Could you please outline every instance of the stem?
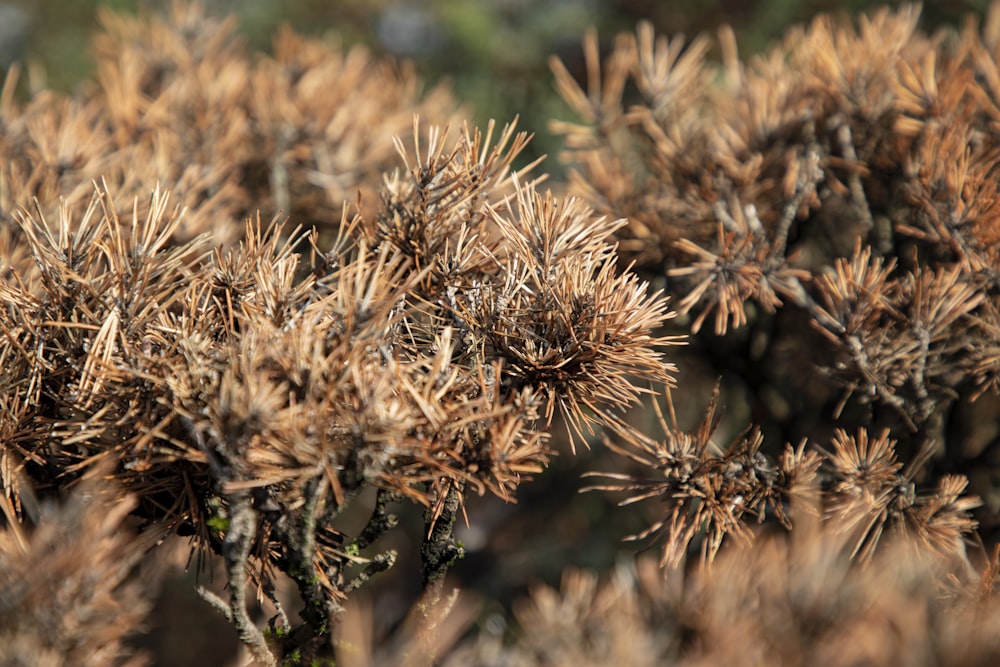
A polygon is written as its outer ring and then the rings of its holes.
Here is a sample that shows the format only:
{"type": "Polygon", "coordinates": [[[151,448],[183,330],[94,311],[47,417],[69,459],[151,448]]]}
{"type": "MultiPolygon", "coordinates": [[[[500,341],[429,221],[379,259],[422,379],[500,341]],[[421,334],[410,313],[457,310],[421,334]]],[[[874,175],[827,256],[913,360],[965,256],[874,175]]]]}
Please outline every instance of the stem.
{"type": "Polygon", "coordinates": [[[230,527],[223,542],[223,555],[226,562],[230,593],[230,620],[236,628],[241,641],[247,646],[255,660],[268,667],[276,667],[277,663],[267,644],[263,634],[250,618],[246,608],[246,586],[247,582],[246,565],[254,537],[256,533],[257,513],[253,508],[250,494],[245,491],[232,494],[231,501],[230,527]]]}
{"type": "Polygon", "coordinates": [[[458,545],[454,539],[453,529],[461,506],[461,489],[458,483],[454,483],[449,486],[447,494],[443,501],[442,509],[436,520],[433,519],[434,510],[428,510],[428,531],[421,547],[423,586],[429,601],[435,604],[438,600],[445,576],[449,568],[456,560],[464,555],[464,549],[458,545]]]}
{"type": "Polygon", "coordinates": [[[328,631],[330,615],[329,597],[324,590],[317,575],[314,558],[316,549],[316,528],[321,492],[323,487],[315,477],[307,482],[304,489],[306,503],[297,513],[297,519],[289,531],[288,538],[289,562],[288,574],[295,581],[304,604],[301,614],[303,620],[310,629],[313,636],[320,636],[328,631]]]}
{"type": "Polygon", "coordinates": [[[817,184],[823,179],[823,173],[819,166],[820,162],[819,146],[812,144],[808,147],[804,163],[799,169],[807,172],[799,176],[794,194],[784,207],[777,226],[773,256],[783,256],[786,248],[791,227],[798,211],[807,198],[815,193],[817,184]]]}
{"type": "Polygon", "coordinates": [[[854,145],[851,129],[845,119],[842,124],[837,128],[836,137],[843,155],[849,162],[848,187],[851,195],[851,199],[861,220],[869,232],[875,229],[875,220],[872,214],[857,165],[860,163],[854,145]]]}
{"type": "Polygon", "coordinates": [[[344,589],[345,594],[355,590],[362,586],[376,574],[389,569],[394,565],[397,558],[397,550],[391,549],[384,553],[376,555],[361,573],[356,576],[344,589]]]}
{"type": "Polygon", "coordinates": [[[388,503],[397,502],[400,498],[398,494],[384,489],[378,489],[374,510],[365,527],[355,541],[359,550],[368,547],[379,539],[389,530],[398,524],[398,519],[395,514],[387,512],[388,503]]]}

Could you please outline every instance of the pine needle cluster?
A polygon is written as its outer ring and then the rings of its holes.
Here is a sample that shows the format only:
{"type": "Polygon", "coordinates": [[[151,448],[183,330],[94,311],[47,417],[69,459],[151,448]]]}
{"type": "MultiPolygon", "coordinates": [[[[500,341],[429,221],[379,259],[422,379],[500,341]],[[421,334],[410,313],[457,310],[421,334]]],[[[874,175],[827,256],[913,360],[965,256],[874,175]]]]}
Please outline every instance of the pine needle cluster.
{"type": "MultiPolygon", "coordinates": [[[[937,488],[946,497],[973,478],[972,491],[988,499],[974,514],[991,534],[997,524],[996,479],[997,300],[996,82],[1000,52],[1000,5],[994,3],[982,27],[972,18],[960,29],[928,35],[918,30],[919,6],[879,10],[853,24],[822,15],[806,26],[794,28],[765,54],[741,61],[731,29],[719,31],[720,63],[711,61],[712,40],[658,37],[648,23],[618,37],[604,59],[595,32],[585,38],[586,81],[581,85],[558,59],[551,62],[558,89],[579,120],[552,124],[567,142],[563,157],[573,169],[570,188],[600,211],[615,211],[629,221],[614,236],[639,273],[666,287],[691,338],[691,365],[723,379],[726,401],[736,402],[756,429],[701,468],[710,447],[703,433],[681,437],[669,428],[666,443],[628,435],[618,447],[664,475],[643,492],[684,500],[650,530],[709,531],[709,546],[736,515],[782,515],[771,486],[787,471],[775,462],[765,472],[744,460],[755,451],[777,462],[786,443],[807,441],[834,452],[819,469],[824,492],[840,497],[844,488],[867,497],[870,480],[844,479],[846,458],[887,465],[903,487],[937,488]],[[721,470],[723,481],[686,486],[687,465],[711,479],[721,470]],[[750,494],[738,481],[754,469],[758,477],[750,494]]],[[[875,517],[888,505],[932,502],[903,491],[870,499],[875,517]]],[[[684,550],[683,545],[668,548],[668,563],[684,550]]]]}
{"type": "Polygon", "coordinates": [[[788,533],[754,529],[752,539],[731,544],[709,567],[664,570],[657,559],[644,556],[619,564],[603,579],[592,571],[566,569],[558,586],[537,585],[515,605],[508,632],[498,632],[495,619],[464,639],[457,639],[472,620],[473,600],[459,600],[444,620],[436,619],[440,630],[431,640],[405,627],[376,643],[359,632],[353,644],[341,646],[337,659],[354,667],[401,664],[458,666],[467,664],[520,667],[624,664],[642,666],[673,664],[689,667],[725,664],[835,667],[861,664],[888,667],[918,664],[967,667],[993,665],[1000,656],[997,632],[1000,614],[995,591],[1000,563],[997,550],[980,570],[970,567],[965,555],[928,550],[903,532],[883,542],[867,561],[858,562],[853,535],[832,529],[817,502],[821,489],[804,481],[788,509],[796,527],[788,533]]]}
{"type": "Polygon", "coordinates": [[[147,656],[137,655],[127,639],[142,628],[157,581],[156,572],[146,559],[150,538],[136,535],[127,517],[135,505],[135,497],[112,492],[106,483],[88,479],[61,507],[48,502],[37,506],[39,525],[32,532],[11,521],[0,533],[0,584],[4,588],[0,604],[0,662],[6,665],[35,665],[49,667],[129,665],[135,667],[148,664],[147,656]]]}
{"type": "Polygon", "coordinates": [[[620,271],[610,233],[620,224],[596,216],[582,202],[539,191],[532,164],[515,171],[511,166],[531,137],[510,126],[454,130],[413,120],[432,99],[416,102],[412,83],[354,53],[346,56],[283,32],[274,58],[253,66],[228,39],[227,24],[201,24],[196,8],[177,5],[170,24],[106,17],[109,33],[98,40],[100,93],[61,100],[43,92],[18,109],[7,86],[6,192],[11,194],[0,283],[0,429],[4,499],[12,520],[26,517],[26,498],[52,495],[94,469],[135,500],[135,515],[152,538],[190,535],[198,559],[221,557],[228,580],[229,600],[202,591],[227,617],[258,661],[271,665],[283,655],[305,659],[326,647],[349,594],[395,563],[397,552],[375,545],[397,523],[395,506],[410,502],[426,510],[420,557],[428,605],[439,596],[444,574],[463,551],[451,533],[467,493],[491,493],[511,502],[521,481],[542,471],[549,458],[549,430],[557,413],[582,437],[618,420],[650,384],[673,380],[658,331],[671,315],[665,300],[629,271],[620,271]],[[74,137],[62,171],[31,159],[39,147],[31,129],[45,125],[45,140],[62,131],[74,137]],[[369,487],[378,490],[373,514],[358,532],[346,533],[337,519],[369,487]],[[271,642],[249,616],[248,585],[278,610],[271,642]],[[310,230],[252,216],[233,226],[248,205],[271,211],[294,199],[291,216],[310,230]],[[284,578],[292,580],[304,606],[290,622],[275,591],[284,578]],[[395,109],[412,122],[411,139],[393,138],[395,109]],[[387,163],[377,142],[397,155],[380,186],[369,176],[387,163]],[[359,197],[357,206],[342,201],[350,190],[359,197]],[[376,116],[381,126],[355,126],[376,116]]]}
{"type": "MultiPolygon", "coordinates": [[[[998,37],[994,10],[981,31],[972,20],[960,33],[923,34],[917,29],[918,7],[908,6],[863,17],[855,28],[822,15],[807,27],[794,29],[772,50],[747,62],[739,61],[731,31],[721,31],[722,64],[708,61],[709,39],[662,38],[644,23],[634,35],[621,35],[602,66],[594,33],[587,38],[588,86],[580,88],[560,61],[552,62],[559,90],[582,122],[553,124],[565,137],[575,190],[600,209],[626,215],[629,223],[617,233],[622,249],[641,269],[663,275],[695,334],[708,322],[716,336],[775,323],[766,352],[790,346],[782,330],[809,324],[822,338],[829,357],[820,365],[850,396],[891,406],[909,427],[925,426],[937,408],[955,396],[995,385],[994,267],[996,263],[994,103],[998,37]]],[[[801,385],[787,368],[776,368],[782,382],[801,385]]]]}
{"type": "MultiPolygon", "coordinates": [[[[518,667],[622,664],[645,666],[669,664],[690,667],[726,664],[842,667],[861,664],[889,667],[915,664],[970,667],[992,665],[1000,656],[997,634],[1000,611],[995,600],[995,566],[979,577],[954,569],[954,563],[924,556],[898,541],[883,549],[862,568],[848,558],[849,546],[829,532],[818,533],[801,527],[787,535],[763,537],[751,547],[739,546],[724,553],[711,567],[682,578],[665,578],[654,559],[640,558],[633,567],[619,567],[603,582],[592,572],[569,570],[558,588],[539,586],[515,608],[516,638],[498,652],[495,639],[485,632],[453,650],[447,665],[475,664],[518,667]]],[[[365,665],[391,664],[372,660],[365,665]]]]}
{"type": "Polygon", "coordinates": [[[229,621],[257,664],[505,664],[994,664],[998,554],[984,552],[1000,513],[993,487],[997,435],[977,425],[1000,389],[996,96],[1000,94],[1000,2],[980,29],[972,20],[958,33],[922,34],[914,6],[878,12],[852,26],[820,17],[753,61],[740,62],[731,31],[721,32],[722,64],[709,63],[710,40],[659,39],[648,24],[618,38],[602,65],[596,33],[585,38],[586,85],[554,60],[555,84],[581,122],[556,124],[574,171],[567,195],[543,189],[539,164],[519,161],[531,137],[515,124],[470,127],[444,87],[424,92],[410,68],[283,30],[270,56],[247,54],[228,21],[211,20],[197,4],[175,3],[168,18],[103,15],[95,79],[68,96],[37,88],[19,97],[17,69],[9,71],[0,98],[0,555],[0,654],[52,664],[125,664],[124,630],[139,624],[149,604],[135,568],[167,538],[189,538],[195,562],[217,562],[227,589],[199,593],[229,621]],[[561,591],[540,587],[516,611],[511,634],[467,636],[475,606],[445,593],[444,576],[465,551],[454,530],[473,493],[513,502],[522,483],[543,471],[559,447],[552,434],[565,426],[570,451],[601,443],[625,467],[589,476],[648,520],[634,539],[661,552],[601,584],[590,574],[568,574],[561,591]],[[376,646],[362,588],[402,557],[389,540],[405,507],[418,510],[420,604],[392,642],[376,646]],[[677,370],[667,349],[691,336],[684,354],[722,378],[695,428],[674,403],[677,370]],[[729,438],[721,408],[744,388],[748,428],[729,438]],[[650,406],[661,433],[649,434],[627,410],[650,406]],[[250,612],[256,603],[273,614],[266,631],[250,612]]]}
{"type": "Polygon", "coordinates": [[[72,205],[85,205],[93,193],[92,182],[106,181],[116,205],[128,208],[136,197],[143,202],[157,182],[188,212],[174,235],[187,240],[209,231],[219,243],[239,240],[243,219],[257,211],[281,212],[308,228],[315,226],[332,236],[339,225],[343,202],[358,199],[374,207],[382,173],[397,164],[393,137],[408,133],[414,113],[432,124],[460,123],[464,116],[445,85],[426,90],[412,67],[377,58],[360,45],[347,50],[330,41],[302,36],[286,28],[276,35],[271,55],[250,52],[237,35],[235,20],[211,17],[201,3],[175,1],[166,12],[131,16],[101,9],[101,30],[91,45],[97,73],[71,96],[44,89],[44,78],[24,77],[17,65],[8,72],[0,96],[0,151],[5,165],[0,175],[0,215],[7,225],[14,210],[39,200],[46,215],[55,216],[61,197],[72,205]],[[26,102],[18,93],[19,86],[31,92],[26,102]]]}

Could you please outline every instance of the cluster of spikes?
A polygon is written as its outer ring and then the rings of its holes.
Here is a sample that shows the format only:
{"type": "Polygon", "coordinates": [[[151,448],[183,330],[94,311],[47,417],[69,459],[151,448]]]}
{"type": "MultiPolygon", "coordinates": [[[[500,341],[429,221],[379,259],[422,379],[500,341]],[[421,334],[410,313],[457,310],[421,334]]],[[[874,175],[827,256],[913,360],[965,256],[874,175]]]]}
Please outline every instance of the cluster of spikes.
{"type": "MultiPolygon", "coordinates": [[[[258,660],[273,661],[272,649],[248,615],[248,582],[278,609],[286,653],[325,639],[348,594],[394,563],[396,552],[372,546],[396,524],[392,504],[411,502],[426,509],[421,568],[426,589],[433,591],[461,550],[451,533],[466,494],[490,492],[510,502],[520,481],[543,470],[551,454],[548,436],[558,414],[577,439],[591,436],[654,385],[673,381],[656,332],[671,315],[664,299],[629,271],[619,271],[611,233],[623,223],[606,221],[577,200],[540,192],[527,167],[511,168],[530,138],[512,125],[482,133],[413,122],[410,139],[391,138],[392,128],[340,129],[352,136],[386,136],[398,162],[371,194],[336,215],[289,192],[301,187],[328,204],[336,197],[321,152],[378,154],[337,140],[338,116],[278,114],[295,136],[254,119],[279,146],[227,134],[259,93],[272,111],[283,97],[271,89],[294,75],[302,99],[317,102],[309,91],[335,70],[346,95],[352,73],[319,47],[282,34],[277,58],[254,67],[234,53],[219,25],[192,29],[194,16],[178,5],[173,28],[109,21],[112,33],[97,42],[104,94],[62,101],[40,94],[21,109],[14,102],[12,73],[5,94],[4,188],[11,201],[3,219],[3,263],[0,267],[0,461],[3,509],[11,525],[40,520],[44,500],[80,478],[100,478],[131,497],[144,531],[158,540],[172,534],[190,535],[200,561],[219,554],[229,581],[230,601],[205,593],[227,615],[258,660]],[[307,231],[251,216],[235,231],[243,204],[218,198],[229,192],[250,196],[253,161],[265,161],[272,173],[259,206],[270,208],[291,196],[311,212],[293,219],[319,223],[307,231]],[[357,533],[345,533],[336,520],[367,487],[378,490],[372,517],[357,533]],[[292,579],[304,604],[299,625],[288,622],[275,591],[280,574],[292,579]],[[237,100],[196,77],[199,72],[229,83],[231,67],[259,83],[237,100]],[[127,56],[139,43],[106,44],[137,32],[162,48],[138,63],[127,56]],[[160,185],[122,205],[139,186],[160,179],[182,192],[177,203],[160,185]],[[63,132],[52,171],[35,160],[63,132]],[[196,138],[187,130],[191,117],[221,120],[196,138]],[[129,80],[139,87],[111,112],[109,98],[129,80]],[[261,152],[237,166],[229,140],[261,152]],[[64,186],[90,175],[107,172],[98,185],[64,186]],[[155,174],[124,172],[125,162],[164,170],[155,174]],[[295,75],[282,56],[307,59],[295,75]],[[170,144],[175,140],[197,145],[204,155],[170,144]],[[238,189],[214,181],[224,175],[238,183],[238,189]],[[213,150],[231,160],[220,167],[213,150]]],[[[351,101],[326,100],[329,110],[357,118],[351,101]]],[[[408,87],[403,79],[391,100],[366,99],[389,109],[408,87]]],[[[369,169],[358,163],[352,178],[365,179],[369,169]]]]}
{"type": "MultiPolygon", "coordinates": [[[[188,537],[197,560],[222,563],[227,598],[202,588],[260,665],[307,664],[312,657],[335,655],[339,664],[650,664],[669,659],[710,665],[731,657],[691,649],[730,645],[716,635],[752,602],[762,607],[758,627],[741,617],[748,645],[775,645],[774,626],[802,615],[779,606],[782,595],[840,629],[862,631],[839,617],[876,580],[901,603],[873,609],[879,627],[898,627],[909,595],[929,614],[999,618],[992,594],[999,558],[967,553],[969,538],[997,505],[966,494],[971,463],[988,460],[996,441],[971,449],[956,437],[977,416],[968,399],[989,400],[1000,386],[994,126],[1000,89],[1000,4],[981,31],[970,23],[958,38],[922,36],[914,7],[877,13],[854,30],[821,18],[747,65],[738,60],[731,32],[722,32],[722,68],[707,63],[708,42],[657,39],[648,25],[619,38],[602,68],[595,34],[585,41],[587,88],[554,61],[557,87],[582,123],[557,123],[574,170],[568,194],[543,191],[537,163],[515,166],[531,136],[510,125],[470,129],[444,88],[423,94],[410,70],[282,31],[271,57],[250,57],[234,37],[232,23],[209,20],[197,5],[175,3],[169,19],[103,17],[106,32],[96,39],[97,77],[70,97],[35,89],[22,105],[13,68],[0,94],[0,326],[0,579],[12,593],[0,605],[4,657],[41,656],[49,664],[121,664],[124,634],[79,621],[91,607],[143,616],[142,560],[169,536],[188,537]],[[474,614],[443,592],[445,574],[464,551],[453,530],[471,493],[514,501],[519,484],[545,470],[564,426],[570,451],[599,442],[622,464],[588,489],[616,492],[645,509],[650,523],[634,538],[660,548],[659,569],[642,560],[601,588],[587,575],[569,575],[561,592],[540,588],[516,614],[527,630],[506,648],[487,636],[452,647],[474,614]],[[422,511],[420,622],[385,655],[356,641],[369,630],[355,592],[400,557],[384,540],[407,505],[422,511]],[[688,354],[724,377],[699,425],[683,430],[672,396],[677,370],[664,349],[683,342],[692,333],[688,354]],[[720,446],[726,385],[738,365],[752,427],[720,446]],[[18,574],[39,563],[71,583],[83,604],[46,600],[45,578],[18,574]],[[650,400],[663,438],[645,433],[627,411],[650,400]],[[89,573],[49,553],[60,539],[91,558],[89,573]],[[275,613],[267,633],[252,619],[249,592],[275,613]],[[891,582],[877,576],[903,554],[913,566],[891,582]],[[356,511],[375,495],[368,520],[351,530],[343,516],[356,511]],[[30,631],[35,620],[66,629],[50,637],[30,631]],[[302,608],[285,613],[289,581],[302,608]],[[62,513],[51,504],[75,486],[62,513]],[[749,583],[743,562],[765,574],[749,583]],[[818,580],[844,584],[828,595],[818,580]],[[284,211],[267,224],[258,211],[284,211]]],[[[948,647],[970,642],[998,654],[982,624],[937,624],[928,636],[948,647]]],[[[822,644],[804,624],[788,665],[822,644]]]]}
{"type": "MultiPolygon", "coordinates": [[[[722,400],[737,416],[724,432],[737,432],[748,422],[757,425],[728,449],[706,437],[706,427],[682,438],[671,425],[665,444],[628,434],[614,446],[658,479],[631,486],[669,501],[650,531],[670,535],[664,561],[675,564],[692,536],[707,531],[707,553],[714,553],[720,532],[740,533],[742,516],[782,518],[789,488],[774,496],[776,481],[819,465],[819,480],[834,515],[846,487],[869,486],[845,461],[856,458],[858,470],[883,470],[888,487],[900,476],[898,491],[871,496],[873,517],[884,517],[886,508],[945,505],[968,513],[974,501],[944,502],[966,487],[984,499],[974,514],[990,541],[999,525],[996,420],[1000,338],[998,275],[997,99],[1000,89],[1000,4],[994,3],[981,26],[971,17],[959,31],[920,32],[918,5],[879,10],[851,25],[822,15],[751,59],[740,60],[732,30],[719,31],[720,64],[709,59],[713,40],[658,37],[648,23],[617,37],[607,56],[601,58],[596,32],[585,38],[586,83],[580,84],[559,60],[552,61],[557,88],[578,119],[551,124],[564,137],[572,191],[600,211],[626,216],[627,224],[615,232],[621,255],[674,298],[681,328],[692,334],[685,355],[691,372],[681,382],[708,384],[722,376],[722,400]],[[936,490],[927,499],[910,491],[914,482],[936,490]],[[786,442],[817,444],[781,452],[786,442]],[[754,462],[758,451],[772,462],[762,468],[754,462]],[[755,474],[752,493],[740,480],[755,474]],[[709,481],[689,484],[704,471],[709,481]]],[[[861,528],[854,552],[868,553],[877,528],[861,528]]],[[[951,542],[970,526],[948,522],[951,542]]],[[[924,524],[918,534],[939,534],[924,524]]]]}
{"type": "Polygon", "coordinates": [[[712,40],[657,37],[648,23],[619,38],[602,65],[595,33],[585,40],[588,82],[582,89],[559,61],[552,62],[558,88],[581,122],[552,124],[566,139],[565,158],[573,167],[571,188],[601,211],[614,211],[629,221],[617,235],[623,255],[634,260],[639,271],[664,277],[691,332],[751,337],[764,323],[773,328],[771,346],[783,355],[762,355],[785,386],[809,393],[809,402],[829,401],[823,390],[795,377],[794,367],[821,367],[823,383],[841,391],[840,403],[875,401],[892,409],[909,430],[927,427],[940,404],[997,388],[998,326],[998,201],[995,184],[998,145],[995,136],[1000,88],[1000,7],[994,4],[982,30],[972,19],[960,32],[920,33],[918,6],[883,9],[860,19],[857,28],[821,15],[806,27],[795,28],[768,51],[747,61],[739,60],[732,30],[720,31],[721,66],[707,60],[712,40]],[[823,356],[809,365],[805,357],[786,360],[796,346],[781,334],[810,328],[823,356]]]}
{"type": "Polygon", "coordinates": [[[667,508],[659,511],[649,527],[631,539],[662,543],[660,566],[676,571],[694,545],[699,545],[701,561],[712,562],[727,537],[749,546],[755,536],[752,527],[772,519],[789,532],[795,527],[790,508],[805,507],[844,543],[849,558],[866,562],[872,559],[883,534],[946,559],[964,559],[965,541],[977,525],[970,512],[981,505],[981,499],[964,495],[969,481],[962,475],[943,475],[932,489],[918,490],[918,481],[935,444],[928,441],[917,457],[905,464],[900,461],[888,429],[874,436],[863,428],[852,434],[837,429],[828,447],[808,448],[805,439],[795,447],[789,445],[773,460],[762,451],[764,439],[759,428],[750,429],[722,448],[715,440],[720,417],[717,413],[719,393],[717,388],[703,419],[693,432],[677,428],[672,402],[670,422],[656,409],[664,437],[658,440],[634,431],[604,442],[609,449],[635,463],[644,473],[589,473],[610,481],[585,488],[627,494],[620,506],[652,500],[667,508]]]}

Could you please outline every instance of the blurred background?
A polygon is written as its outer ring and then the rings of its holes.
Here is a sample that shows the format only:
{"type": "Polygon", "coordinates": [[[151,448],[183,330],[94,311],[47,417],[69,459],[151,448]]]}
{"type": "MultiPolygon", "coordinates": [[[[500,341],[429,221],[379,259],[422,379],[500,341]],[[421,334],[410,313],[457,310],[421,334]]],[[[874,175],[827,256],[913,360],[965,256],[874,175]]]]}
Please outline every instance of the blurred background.
{"type": "MultiPolygon", "coordinates": [[[[547,63],[549,55],[558,55],[572,71],[582,72],[581,38],[587,27],[597,27],[603,44],[608,44],[618,31],[634,29],[638,20],[650,20],[660,34],[714,33],[724,23],[734,27],[743,56],[758,52],[787,29],[822,12],[851,15],[880,6],[902,4],[857,0],[288,0],[202,0],[212,14],[238,16],[239,31],[253,50],[268,50],[276,27],[286,23],[305,35],[331,35],[347,46],[361,42],[376,52],[412,60],[427,83],[450,80],[458,98],[468,104],[480,125],[492,117],[503,123],[519,113],[522,128],[535,132],[534,154],[556,155],[560,144],[545,131],[548,118],[567,116],[567,111],[554,93],[547,63]]],[[[89,74],[92,64],[88,51],[90,37],[99,27],[97,7],[129,12],[161,8],[168,3],[145,0],[0,0],[0,66],[6,68],[13,60],[35,63],[45,69],[50,87],[67,90],[89,74]]],[[[989,0],[926,0],[921,18],[926,29],[960,22],[966,14],[983,15],[989,0]]],[[[546,168],[557,170],[554,159],[546,168]]]]}
{"type": "MultiPolygon", "coordinates": [[[[619,31],[633,30],[639,20],[651,20],[659,34],[710,34],[726,23],[734,28],[743,58],[760,51],[789,28],[825,11],[849,17],[888,3],[863,0],[379,0],[203,0],[213,15],[237,15],[239,33],[252,50],[268,52],[276,27],[286,23],[302,34],[329,36],[346,46],[363,43],[377,53],[412,61],[428,87],[446,80],[480,126],[492,117],[502,123],[520,115],[520,128],[536,133],[532,155],[559,153],[559,139],[548,134],[547,123],[550,118],[569,118],[569,111],[555,94],[548,66],[549,55],[556,55],[576,74],[583,77],[582,37],[587,28],[596,27],[605,47],[619,31]]],[[[517,505],[507,505],[494,498],[469,499],[470,527],[459,530],[469,554],[455,569],[456,582],[488,600],[480,624],[503,631],[503,609],[535,581],[556,584],[567,565],[606,570],[618,559],[630,556],[637,547],[620,539],[647,526],[640,513],[621,511],[605,493],[578,494],[584,470],[611,470],[620,464],[598,446],[575,457],[558,445],[560,452],[545,475],[520,487],[517,505]]],[[[68,92],[91,74],[90,38],[99,29],[98,8],[129,12],[162,9],[166,3],[125,0],[0,0],[0,68],[18,61],[47,76],[47,86],[68,92]]],[[[144,645],[154,653],[157,665],[226,664],[232,660],[237,645],[232,629],[192,593],[193,574],[178,568],[174,583],[165,590],[144,645]]],[[[397,621],[420,581],[415,565],[423,519],[412,510],[402,517],[412,542],[389,545],[401,551],[400,565],[383,577],[375,615],[389,625],[397,621]]],[[[990,0],[927,0],[921,18],[927,31],[946,25],[959,25],[966,15],[983,16],[990,0]]],[[[363,521],[373,499],[367,497],[346,521],[363,521]]],[[[559,179],[561,171],[557,160],[551,159],[541,168],[559,179]]],[[[702,406],[691,406],[684,427],[698,419],[702,406]]],[[[711,387],[701,387],[690,394],[707,398],[711,387]]],[[[729,405],[730,415],[740,422],[740,407],[729,405]]],[[[658,428],[653,424],[645,431],[655,437],[658,428]]]]}

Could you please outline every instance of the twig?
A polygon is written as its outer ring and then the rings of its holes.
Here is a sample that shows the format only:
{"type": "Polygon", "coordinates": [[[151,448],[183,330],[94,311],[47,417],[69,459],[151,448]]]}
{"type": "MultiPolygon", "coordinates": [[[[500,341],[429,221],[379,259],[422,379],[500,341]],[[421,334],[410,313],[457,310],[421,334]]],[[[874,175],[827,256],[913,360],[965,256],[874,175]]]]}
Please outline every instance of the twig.
{"type": "Polygon", "coordinates": [[[246,587],[247,581],[246,564],[256,531],[257,513],[253,508],[250,493],[243,491],[230,495],[230,526],[223,543],[223,555],[226,561],[230,592],[230,620],[236,628],[241,641],[246,645],[255,659],[267,667],[276,667],[277,662],[267,645],[264,635],[249,616],[246,607],[246,587]]]}
{"type": "Polygon", "coordinates": [[[870,232],[875,229],[875,223],[860,176],[860,173],[856,167],[859,162],[853,142],[850,126],[844,121],[837,129],[837,139],[844,157],[851,162],[850,172],[848,178],[848,185],[852,200],[862,221],[870,232]]]}
{"type": "Polygon", "coordinates": [[[232,623],[232,616],[230,606],[225,600],[203,586],[198,585],[196,589],[197,594],[211,606],[221,613],[225,617],[228,622],[232,623]]]}
{"type": "Polygon", "coordinates": [[[398,555],[396,550],[391,549],[383,553],[375,556],[361,573],[356,576],[344,589],[344,593],[348,593],[359,588],[367,582],[373,576],[378,573],[389,569],[394,565],[398,555]]]}
{"type": "Polygon", "coordinates": [[[400,499],[399,494],[383,489],[379,489],[372,514],[367,523],[355,542],[358,549],[364,549],[378,540],[389,530],[398,524],[398,517],[386,511],[387,505],[400,499]]]}
{"type": "Polygon", "coordinates": [[[784,253],[792,223],[803,202],[816,191],[816,185],[823,180],[823,172],[819,165],[820,161],[819,148],[817,144],[810,144],[805,160],[807,174],[797,179],[795,192],[783,208],[781,217],[778,223],[775,238],[773,256],[780,256],[784,253]]]}
{"type": "Polygon", "coordinates": [[[304,605],[301,615],[303,620],[309,627],[313,636],[320,636],[328,630],[331,610],[326,593],[316,573],[314,560],[316,549],[316,527],[323,487],[318,478],[313,478],[306,483],[303,490],[306,501],[305,505],[297,512],[297,520],[289,530],[288,541],[290,566],[287,571],[295,582],[303,599],[304,605]]]}
{"type": "Polygon", "coordinates": [[[464,555],[464,549],[454,541],[453,528],[459,512],[461,503],[460,489],[457,483],[450,485],[439,516],[433,520],[433,509],[428,510],[428,531],[421,547],[423,586],[428,599],[434,603],[438,600],[445,576],[451,565],[464,555]]]}

